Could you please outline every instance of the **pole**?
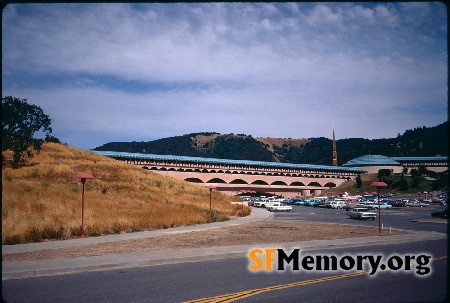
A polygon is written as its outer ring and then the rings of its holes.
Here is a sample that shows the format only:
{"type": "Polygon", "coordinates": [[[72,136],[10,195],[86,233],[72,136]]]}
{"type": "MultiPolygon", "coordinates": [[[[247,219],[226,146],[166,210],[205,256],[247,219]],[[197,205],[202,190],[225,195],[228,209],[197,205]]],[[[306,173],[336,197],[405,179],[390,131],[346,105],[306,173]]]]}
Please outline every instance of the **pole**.
{"type": "Polygon", "coordinates": [[[381,222],[380,207],[380,187],[377,187],[378,191],[378,213],[379,229],[379,236],[382,236],[381,227],[381,222]]]}
{"type": "Polygon", "coordinates": [[[212,222],[212,188],[210,188],[210,216],[212,222]]]}
{"type": "Polygon", "coordinates": [[[85,237],[84,232],[84,188],[85,180],[87,179],[81,179],[82,183],[82,218],[81,233],[81,237],[83,238],[85,237]]]}

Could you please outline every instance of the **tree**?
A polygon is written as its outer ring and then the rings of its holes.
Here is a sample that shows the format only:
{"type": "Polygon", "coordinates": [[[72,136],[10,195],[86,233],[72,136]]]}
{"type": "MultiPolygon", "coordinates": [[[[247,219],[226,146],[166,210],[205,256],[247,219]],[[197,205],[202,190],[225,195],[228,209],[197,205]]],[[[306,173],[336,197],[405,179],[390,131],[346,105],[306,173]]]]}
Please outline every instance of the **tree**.
{"type": "Polygon", "coordinates": [[[357,188],[361,188],[362,184],[362,181],[360,175],[357,175],[356,180],[356,186],[357,188]]]}
{"type": "Polygon", "coordinates": [[[401,178],[398,182],[398,186],[400,191],[407,191],[408,187],[408,183],[406,179],[405,178],[401,178]]]}
{"type": "Polygon", "coordinates": [[[389,177],[391,174],[391,169],[382,169],[378,170],[378,172],[377,177],[379,181],[382,181],[386,178],[384,177],[389,177]]]}
{"type": "MultiPolygon", "coordinates": [[[[20,162],[26,157],[33,158],[33,151],[39,152],[44,139],[38,139],[33,137],[36,132],[41,131],[48,137],[52,131],[51,125],[51,119],[43,111],[39,106],[28,104],[26,99],[21,99],[9,96],[2,98],[2,151],[13,150],[13,168],[18,168],[20,162]]],[[[2,163],[5,161],[2,153],[2,163]]]]}
{"type": "Polygon", "coordinates": [[[423,178],[420,171],[417,169],[411,169],[410,173],[411,175],[412,180],[411,185],[413,187],[418,187],[419,185],[423,180],[423,178]]]}

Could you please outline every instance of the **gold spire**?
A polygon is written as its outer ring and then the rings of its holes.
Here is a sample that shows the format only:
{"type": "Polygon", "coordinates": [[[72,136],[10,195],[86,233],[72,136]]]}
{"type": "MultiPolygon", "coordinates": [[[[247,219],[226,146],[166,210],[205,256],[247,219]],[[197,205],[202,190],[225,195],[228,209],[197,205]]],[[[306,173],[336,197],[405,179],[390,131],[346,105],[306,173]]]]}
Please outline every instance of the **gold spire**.
{"type": "Polygon", "coordinates": [[[332,159],[332,164],[333,166],[337,166],[337,156],[336,143],[334,129],[333,130],[333,138],[332,142],[333,140],[332,146],[333,144],[332,159]]]}

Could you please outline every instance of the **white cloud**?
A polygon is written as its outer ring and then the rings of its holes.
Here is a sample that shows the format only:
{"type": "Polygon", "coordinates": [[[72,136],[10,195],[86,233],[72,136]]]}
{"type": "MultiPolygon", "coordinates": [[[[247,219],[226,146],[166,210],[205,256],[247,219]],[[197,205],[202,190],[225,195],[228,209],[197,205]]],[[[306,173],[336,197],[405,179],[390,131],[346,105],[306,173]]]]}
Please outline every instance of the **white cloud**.
{"type": "Polygon", "coordinates": [[[319,5],[315,6],[309,14],[307,18],[307,22],[312,25],[328,24],[332,24],[335,26],[340,26],[340,24],[342,20],[342,15],[340,11],[340,10],[335,11],[334,12],[330,6],[322,4],[317,4],[319,5]]]}
{"type": "Polygon", "coordinates": [[[447,17],[440,4],[287,3],[283,4],[261,3],[212,3],[136,4],[28,4],[8,5],[3,14],[2,45],[3,49],[2,76],[3,93],[27,99],[39,105],[52,117],[62,140],[71,144],[91,148],[110,141],[148,140],[200,131],[247,133],[255,136],[294,137],[329,136],[329,129],[338,125],[347,137],[385,137],[422,125],[434,126],[446,120],[447,98],[447,17]],[[369,127],[373,118],[387,120],[376,131],[369,127]],[[90,143],[84,143],[76,130],[90,133],[90,143]],[[422,116],[411,116],[414,110],[422,110],[422,116]],[[436,104],[431,108],[424,106],[431,100],[436,104]]]}

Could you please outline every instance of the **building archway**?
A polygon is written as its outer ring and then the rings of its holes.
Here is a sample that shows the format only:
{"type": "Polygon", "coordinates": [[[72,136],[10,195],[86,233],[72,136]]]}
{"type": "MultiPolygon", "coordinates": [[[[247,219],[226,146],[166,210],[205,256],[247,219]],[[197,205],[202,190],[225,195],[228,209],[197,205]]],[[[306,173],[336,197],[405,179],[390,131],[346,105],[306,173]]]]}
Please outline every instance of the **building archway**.
{"type": "Polygon", "coordinates": [[[325,184],[324,187],[327,187],[332,188],[336,187],[336,184],[332,183],[333,182],[329,182],[325,184]]]}
{"type": "Polygon", "coordinates": [[[270,184],[272,185],[278,185],[287,186],[287,184],[285,182],[281,181],[275,181],[270,184]]]}
{"type": "Polygon", "coordinates": [[[311,182],[306,186],[310,186],[321,187],[321,185],[317,182],[311,182]]]}
{"type": "Polygon", "coordinates": [[[185,181],[195,183],[203,183],[203,181],[198,178],[186,178],[185,181]]]}
{"type": "Polygon", "coordinates": [[[232,181],[228,184],[247,184],[249,183],[241,179],[236,179],[232,181]]]}
{"type": "Polygon", "coordinates": [[[210,180],[205,183],[226,183],[225,181],[219,178],[214,178],[210,180]]]}
{"type": "Polygon", "coordinates": [[[257,185],[269,185],[268,183],[262,180],[256,180],[254,181],[250,184],[257,185]]]}

